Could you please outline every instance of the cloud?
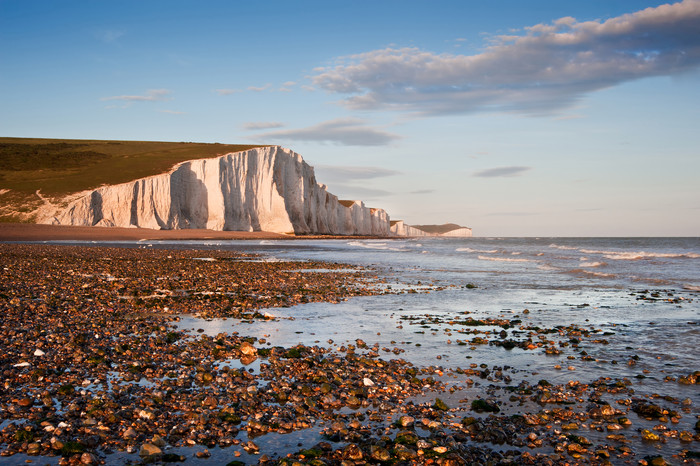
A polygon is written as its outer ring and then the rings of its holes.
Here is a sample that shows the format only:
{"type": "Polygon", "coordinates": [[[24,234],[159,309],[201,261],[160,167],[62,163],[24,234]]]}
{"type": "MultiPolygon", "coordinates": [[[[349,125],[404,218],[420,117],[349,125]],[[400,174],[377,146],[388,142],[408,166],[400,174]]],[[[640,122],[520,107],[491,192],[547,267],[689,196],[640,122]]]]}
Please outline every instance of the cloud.
{"type": "Polygon", "coordinates": [[[213,91],[220,95],[230,95],[236,93],[241,92],[240,90],[234,89],[216,89],[213,91]]]}
{"type": "Polygon", "coordinates": [[[315,70],[312,80],[314,85],[329,92],[347,95],[341,103],[352,109],[405,111],[425,115],[495,111],[514,111],[530,114],[552,114],[571,106],[588,93],[646,77],[678,75],[700,66],[700,0],[686,0],[679,3],[663,5],[601,21],[579,22],[570,17],[559,19],[550,24],[537,24],[515,34],[495,37],[482,53],[475,55],[439,54],[414,48],[386,48],[338,59],[333,66],[315,70]]]}
{"type": "Polygon", "coordinates": [[[356,146],[374,146],[387,145],[392,141],[399,138],[397,135],[375,129],[365,124],[363,120],[352,118],[341,118],[324,122],[306,128],[267,132],[259,135],[259,139],[275,139],[314,142],[326,142],[343,145],[356,146]]]}
{"type": "Polygon", "coordinates": [[[323,182],[327,184],[338,181],[341,182],[360,181],[402,174],[400,171],[378,167],[366,166],[340,166],[318,165],[314,167],[319,179],[323,182]]]}
{"type": "Polygon", "coordinates": [[[172,99],[170,97],[171,91],[164,89],[153,89],[147,91],[145,95],[121,95],[117,96],[105,97],[100,100],[104,101],[119,100],[131,102],[138,102],[147,101],[151,102],[156,101],[164,101],[172,99]]]}
{"type": "Polygon", "coordinates": [[[272,87],[271,86],[269,83],[262,86],[251,86],[247,88],[247,90],[255,92],[262,92],[267,90],[272,87]]]}
{"type": "Polygon", "coordinates": [[[283,92],[290,92],[292,91],[292,87],[294,87],[297,83],[293,81],[288,81],[284,83],[283,83],[281,87],[278,90],[278,91],[283,92]]]}
{"type": "Polygon", "coordinates": [[[518,176],[527,171],[531,169],[531,167],[517,166],[509,166],[505,167],[500,167],[483,170],[475,173],[473,176],[478,177],[509,177],[518,176]]]}
{"type": "Polygon", "coordinates": [[[242,125],[243,129],[248,130],[260,130],[267,129],[280,128],[286,126],[282,123],[278,122],[249,122],[242,125]]]}
{"type": "Polygon", "coordinates": [[[435,192],[435,190],[431,189],[424,189],[422,190],[418,190],[409,192],[409,194],[417,195],[428,194],[435,192]]]}
{"type": "Polygon", "coordinates": [[[158,110],[159,112],[168,114],[177,115],[185,115],[186,113],[186,112],[171,110],[158,110]]]}

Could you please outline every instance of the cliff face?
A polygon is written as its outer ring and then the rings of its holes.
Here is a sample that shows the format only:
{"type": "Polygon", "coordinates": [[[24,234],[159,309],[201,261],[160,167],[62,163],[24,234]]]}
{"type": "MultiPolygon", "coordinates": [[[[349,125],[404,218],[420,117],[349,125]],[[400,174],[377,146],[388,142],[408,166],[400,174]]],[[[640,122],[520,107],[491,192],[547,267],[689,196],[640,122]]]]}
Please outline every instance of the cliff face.
{"type": "Polygon", "coordinates": [[[459,226],[455,224],[435,225],[417,225],[415,226],[407,225],[401,220],[390,222],[390,235],[395,236],[420,237],[472,237],[472,232],[471,228],[459,226]]]}
{"type": "Polygon", "coordinates": [[[389,217],[384,210],[367,208],[361,201],[341,202],[316,181],[313,168],[303,161],[300,155],[278,146],[272,146],[233,153],[214,158],[189,161],[176,165],[170,172],[117,185],[102,187],[85,193],[62,210],[40,222],[67,225],[137,227],[159,229],[202,229],[244,231],[266,231],[282,233],[354,235],[389,235],[389,217]]]}

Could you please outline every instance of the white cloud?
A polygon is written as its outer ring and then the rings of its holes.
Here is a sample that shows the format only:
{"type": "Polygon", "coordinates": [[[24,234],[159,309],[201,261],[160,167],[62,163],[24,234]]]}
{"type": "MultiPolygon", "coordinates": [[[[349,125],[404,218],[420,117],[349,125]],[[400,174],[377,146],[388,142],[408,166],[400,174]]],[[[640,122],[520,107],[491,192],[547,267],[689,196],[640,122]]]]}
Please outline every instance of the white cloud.
{"type": "Polygon", "coordinates": [[[341,118],[324,122],[306,128],[267,132],[259,135],[258,139],[275,139],[300,141],[327,142],[343,145],[358,146],[376,146],[389,144],[392,140],[399,139],[397,135],[370,127],[363,120],[352,118],[341,118]]]}
{"type": "Polygon", "coordinates": [[[229,95],[240,92],[242,91],[235,89],[229,89],[223,88],[225,89],[216,89],[213,91],[220,95],[229,95]]]}
{"type": "Polygon", "coordinates": [[[516,35],[497,36],[482,54],[474,55],[439,54],[414,48],[386,48],[339,59],[334,67],[316,69],[313,84],[330,92],[349,95],[341,102],[352,109],[384,109],[406,111],[422,114],[443,114],[485,111],[515,111],[533,114],[548,114],[570,107],[585,94],[644,77],[676,75],[698,67],[700,62],[700,0],[686,0],[680,3],[663,5],[601,21],[578,22],[572,17],[561,18],[550,24],[537,24],[516,35]]]}
{"type": "Polygon", "coordinates": [[[182,115],[186,114],[186,112],[171,110],[159,110],[159,112],[168,114],[177,115],[182,115]]]}
{"type": "Polygon", "coordinates": [[[164,89],[153,89],[147,91],[145,95],[121,95],[101,98],[102,101],[120,100],[125,101],[132,102],[151,101],[149,102],[158,101],[164,101],[172,99],[170,98],[171,91],[164,89]]]}
{"type": "Polygon", "coordinates": [[[272,87],[271,86],[269,83],[262,86],[251,86],[247,88],[249,91],[258,92],[262,92],[267,90],[272,87]]]}
{"type": "Polygon", "coordinates": [[[480,177],[509,177],[518,176],[531,169],[531,167],[519,166],[508,166],[504,167],[500,167],[488,169],[483,170],[475,173],[473,176],[480,177]]]}
{"type": "Polygon", "coordinates": [[[242,125],[243,129],[255,131],[256,130],[271,129],[276,128],[280,128],[286,126],[282,123],[269,121],[271,122],[249,122],[242,125]]]}

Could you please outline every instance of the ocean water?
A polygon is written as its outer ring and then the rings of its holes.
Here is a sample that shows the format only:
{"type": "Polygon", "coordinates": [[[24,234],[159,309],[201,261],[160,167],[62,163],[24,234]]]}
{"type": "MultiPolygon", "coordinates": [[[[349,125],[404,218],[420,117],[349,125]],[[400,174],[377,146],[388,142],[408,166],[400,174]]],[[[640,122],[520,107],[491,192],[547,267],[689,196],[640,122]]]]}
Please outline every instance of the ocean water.
{"type": "MultiPolygon", "coordinates": [[[[262,254],[269,260],[321,260],[373,267],[395,292],[411,284],[419,291],[426,286],[443,288],[435,291],[354,298],[338,304],[314,303],[268,311],[282,320],[247,324],[240,331],[257,336],[267,335],[269,344],[289,346],[297,343],[336,346],[361,338],[370,344],[403,349],[401,356],[416,364],[457,368],[474,361],[521,367],[524,376],[533,371],[550,371],[557,361],[568,366],[566,360],[516,348],[510,351],[491,345],[464,345],[465,340],[448,322],[469,317],[476,319],[519,319],[525,327],[554,328],[558,326],[575,326],[599,333],[613,333],[606,345],[594,345],[587,351],[603,363],[586,363],[577,368],[579,378],[596,379],[612,360],[625,362],[643,352],[649,357],[630,368],[619,366],[616,371],[620,377],[635,376],[641,369],[682,373],[700,368],[700,238],[431,238],[391,240],[330,240],[238,242],[197,242],[198,247],[241,249],[262,254]]],[[[182,326],[203,328],[210,333],[232,330],[237,321],[205,321],[184,317],[182,326]]],[[[567,372],[553,372],[553,379],[567,379],[567,372]]]]}

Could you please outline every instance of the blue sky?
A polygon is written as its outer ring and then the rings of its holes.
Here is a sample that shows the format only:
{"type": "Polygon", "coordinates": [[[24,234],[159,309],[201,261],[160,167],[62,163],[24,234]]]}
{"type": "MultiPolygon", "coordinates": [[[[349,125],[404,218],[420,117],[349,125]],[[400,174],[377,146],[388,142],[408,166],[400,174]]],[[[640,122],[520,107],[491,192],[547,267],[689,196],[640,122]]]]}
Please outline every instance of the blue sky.
{"type": "Polygon", "coordinates": [[[700,236],[700,0],[671,3],[656,1],[364,1],[60,1],[0,0],[0,135],[20,137],[181,141],[278,144],[299,152],[316,169],[317,179],[341,198],[360,199],[412,224],[453,222],[472,227],[478,236],[700,236]]]}

